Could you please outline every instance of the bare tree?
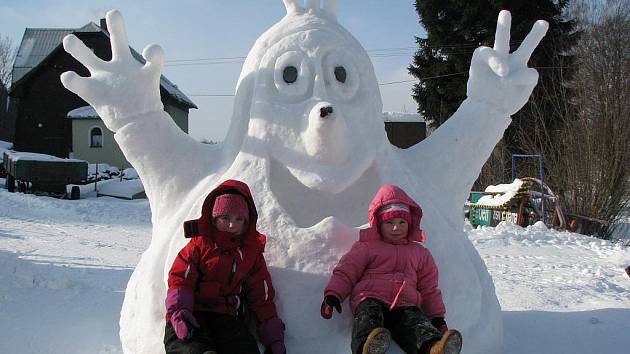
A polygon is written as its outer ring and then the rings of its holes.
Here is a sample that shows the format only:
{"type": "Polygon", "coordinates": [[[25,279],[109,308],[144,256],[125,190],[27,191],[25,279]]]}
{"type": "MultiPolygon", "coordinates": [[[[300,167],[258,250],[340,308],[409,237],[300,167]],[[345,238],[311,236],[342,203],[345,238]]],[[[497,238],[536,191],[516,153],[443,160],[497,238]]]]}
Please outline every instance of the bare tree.
{"type": "MultiPolygon", "coordinates": [[[[578,72],[573,82],[574,96],[570,103],[575,109],[576,119],[568,119],[563,129],[560,150],[566,162],[561,170],[557,171],[558,178],[565,180],[570,188],[565,189],[564,202],[567,208],[578,213],[606,221],[608,226],[614,224],[630,200],[629,190],[630,182],[630,0],[610,0],[599,4],[587,3],[581,5],[581,22],[585,32],[580,44],[576,48],[578,72]]],[[[601,234],[607,236],[609,229],[605,224],[601,234]]]]}
{"type": "Polygon", "coordinates": [[[0,81],[4,86],[8,88],[10,84],[12,68],[16,52],[15,48],[12,41],[9,37],[0,37],[0,81]]]}

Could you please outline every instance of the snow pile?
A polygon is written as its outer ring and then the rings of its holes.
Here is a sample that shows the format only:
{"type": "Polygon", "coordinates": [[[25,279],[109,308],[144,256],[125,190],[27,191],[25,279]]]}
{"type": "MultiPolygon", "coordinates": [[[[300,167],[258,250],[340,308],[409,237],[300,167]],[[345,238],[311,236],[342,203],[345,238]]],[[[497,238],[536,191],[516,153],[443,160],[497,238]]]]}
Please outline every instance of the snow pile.
{"type": "Polygon", "coordinates": [[[145,198],[144,188],[140,179],[113,179],[104,181],[98,183],[98,195],[115,197],[127,199],[132,199],[145,198]]]}

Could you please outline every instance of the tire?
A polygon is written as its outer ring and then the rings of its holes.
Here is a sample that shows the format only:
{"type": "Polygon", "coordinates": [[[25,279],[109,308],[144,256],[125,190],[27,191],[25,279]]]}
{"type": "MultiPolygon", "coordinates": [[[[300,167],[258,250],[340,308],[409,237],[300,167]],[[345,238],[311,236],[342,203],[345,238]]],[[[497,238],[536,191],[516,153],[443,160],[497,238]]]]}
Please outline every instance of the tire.
{"type": "Polygon", "coordinates": [[[9,190],[7,191],[12,193],[15,192],[15,179],[12,175],[8,174],[7,175],[6,180],[5,185],[6,183],[6,189],[9,190]]]}
{"type": "Polygon", "coordinates": [[[72,200],[76,200],[80,199],[80,188],[77,186],[73,186],[71,189],[70,199],[72,200]]]}

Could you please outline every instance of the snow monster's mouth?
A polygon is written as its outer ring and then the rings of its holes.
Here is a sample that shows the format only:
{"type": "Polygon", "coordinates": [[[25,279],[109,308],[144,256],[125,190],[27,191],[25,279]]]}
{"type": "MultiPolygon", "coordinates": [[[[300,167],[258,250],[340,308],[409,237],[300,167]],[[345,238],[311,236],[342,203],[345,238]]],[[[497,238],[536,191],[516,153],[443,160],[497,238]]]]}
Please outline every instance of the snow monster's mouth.
{"type": "MultiPolygon", "coordinates": [[[[303,183],[291,169],[276,159],[270,158],[270,176],[269,181],[271,190],[280,205],[295,223],[297,227],[305,228],[313,226],[329,216],[334,216],[350,227],[357,227],[366,223],[366,211],[372,196],[382,183],[374,166],[370,166],[366,169],[345,189],[337,193],[317,189],[303,183]]],[[[322,176],[312,172],[299,171],[301,175],[310,174],[310,178],[322,178],[322,176]]],[[[323,182],[330,182],[325,180],[328,176],[324,176],[323,182]]]]}

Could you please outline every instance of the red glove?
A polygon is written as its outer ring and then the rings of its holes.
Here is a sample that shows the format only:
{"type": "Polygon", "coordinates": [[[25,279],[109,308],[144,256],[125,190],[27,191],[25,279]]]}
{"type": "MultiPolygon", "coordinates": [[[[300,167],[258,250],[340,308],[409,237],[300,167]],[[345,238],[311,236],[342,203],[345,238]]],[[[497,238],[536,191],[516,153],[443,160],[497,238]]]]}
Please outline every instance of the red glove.
{"type": "Polygon", "coordinates": [[[199,325],[193,314],[193,305],[194,301],[193,296],[188,290],[181,288],[176,288],[168,291],[165,302],[167,310],[167,313],[170,317],[170,321],[178,339],[183,340],[191,338],[193,333],[193,328],[198,328],[199,325]]]}
{"type": "Polygon", "coordinates": [[[192,313],[186,309],[180,309],[175,311],[172,315],[170,320],[177,337],[181,340],[185,340],[191,338],[193,333],[193,328],[198,328],[199,325],[192,313]]]}
{"type": "Polygon", "coordinates": [[[261,343],[266,347],[265,354],[269,353],[272,354],[286,354],[286,349],[284,343],[284,336],[285,326],[282,320],[276,317],[262,322],[258,328],[258,336],[261,343]]]}
{"type": "Polygon", "coordinates": [[[324,319],[331,319],[333,312],[333,307],[340,314],[342,310],[340,300],[336,297],[332,295],[326,295],[321,305],[320,311],[321,315],[324,319]]]}

